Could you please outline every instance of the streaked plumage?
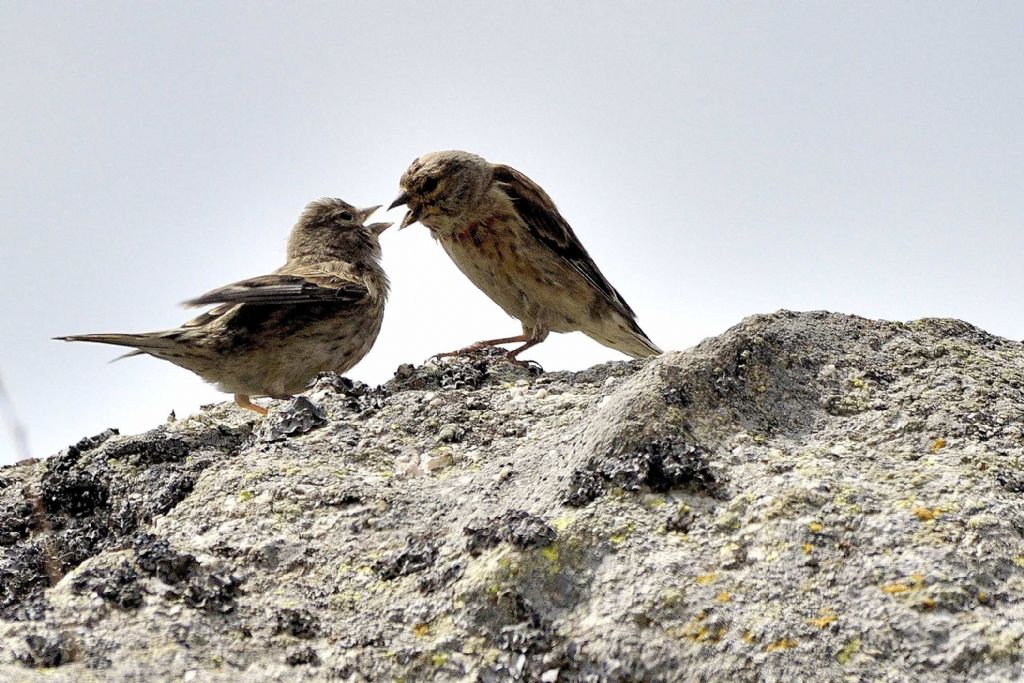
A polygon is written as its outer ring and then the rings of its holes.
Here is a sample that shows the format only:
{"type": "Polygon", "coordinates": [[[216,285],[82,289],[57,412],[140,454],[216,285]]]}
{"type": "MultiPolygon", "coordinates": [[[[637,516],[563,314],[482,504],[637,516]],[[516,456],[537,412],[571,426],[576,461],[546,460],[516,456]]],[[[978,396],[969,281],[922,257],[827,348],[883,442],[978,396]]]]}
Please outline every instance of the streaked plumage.
{"type": "Polygon", "coordinates": [[[535,182],[509,166],[492,164],[478,156],[460,150],[429,153],[413,161],[400,180],[401,194],[390,207],[408,205],[401,229],[417,221],[426,226],[463,273],[507,313],[522,322],[523,335],[479,342],[470,348],[525,341],[523,346],[510,352],[511,357],[544,340],[549,332],[582,332],[603,344],[638,359],[662,352],[637,325],[635,312],[602,274],[552,200],[535,182]]]}
{"type": "Polygon", "coordinates": [[[327,198],[309,203],[289,237],[286,264],[270,274],[227,285],[186,302],[187,306],[219,305],[176,329],[142,334],[96,334],[59,337],[67,341],[89,341],[136,348],[128,356],[147,354],[189,369],[222,391],[234,394],[239,405],[265,414],[266,410],[251,403],[250,396],[285,398],[300,392],[320,371],[347,372],[369,352],[380,330],[389,282],[380,264],[379,235],[390,223],[363,224],[378,207],[358,209],[339,199],[327,198]]]}

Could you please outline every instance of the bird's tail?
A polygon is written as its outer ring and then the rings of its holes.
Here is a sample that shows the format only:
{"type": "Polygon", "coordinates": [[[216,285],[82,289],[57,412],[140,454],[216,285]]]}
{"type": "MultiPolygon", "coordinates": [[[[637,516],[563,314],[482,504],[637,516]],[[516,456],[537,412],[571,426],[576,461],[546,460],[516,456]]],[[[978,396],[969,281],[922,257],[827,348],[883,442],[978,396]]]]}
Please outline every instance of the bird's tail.
{"type": "Polygon", "coordinates": [[[619,351],[635,359],[645,358],[662,354],[662,350],[633,322],[630,326],[620,324],[611,330],[606,329],[597,334],[585,331],[586,334],[604,345],[619,351]]]}
{"type": "Polygon", "coordinates": [[[73,335],[57,337],[53,339],[64,341],[103,343],[118,346],[131,347],[136,349],[115,359],[115,360],[143,354],[148,354],[160,357],[165,353],[172,352],[180,348],[180,342],[172,337],[159,333],[131,334],[105,333],[99,334],[73,335]]]}

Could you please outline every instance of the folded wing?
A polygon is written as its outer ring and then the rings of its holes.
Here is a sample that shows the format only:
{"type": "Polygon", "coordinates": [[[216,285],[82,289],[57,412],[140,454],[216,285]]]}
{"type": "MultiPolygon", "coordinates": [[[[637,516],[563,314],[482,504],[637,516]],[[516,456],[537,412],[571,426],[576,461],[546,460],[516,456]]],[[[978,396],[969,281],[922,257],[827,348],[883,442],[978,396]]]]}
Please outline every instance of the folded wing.
{"type": "Polygon", "coordinates": [[[628,320],[635,320],[636,315],[630,306],[602,274],[565,219],[561,216],[553,202],[543,189],[519,171],[504,165],[495,165],[494,178],[513,202],[516,209],[533,235],[542,243],[567,262],[589,282],[621,314],[628,320]]]}
{"type": "Polygon", "coordinates": [[[317,270],[304,273],[277,273],[248,279],[224,286],[185,302],[184,305],[193,307],[213,304],[284,305],[298,305],[316,303],[326,303],[353,304],[367,297],[367,288],[363,283],[349,276],[317,270]]]}

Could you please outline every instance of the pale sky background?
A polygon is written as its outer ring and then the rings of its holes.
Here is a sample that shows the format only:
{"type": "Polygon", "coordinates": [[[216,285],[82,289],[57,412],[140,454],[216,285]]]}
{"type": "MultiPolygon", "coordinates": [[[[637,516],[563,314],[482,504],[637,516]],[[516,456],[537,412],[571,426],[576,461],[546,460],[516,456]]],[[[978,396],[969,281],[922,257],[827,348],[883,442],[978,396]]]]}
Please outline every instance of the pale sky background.
{"type": "MultiPolygon", "coordinates": [[[[639,313],[641,325],[663,349],[683,349],[759,311],[825,309],[881,318],[958,317],[1009,338],[1024,339],[1024,2],[483,2],[445,3],[13,2],[0,3],[0,230],[0,374],[26,427],[32,456],[45,456],[111,425],[132,433],[160,424],[173,408],[181,418],[206,402],[228,400],[187,371],[148,357],[108,364],[119,349],[49,341],[56,334],[141,331],[170,328],[192,316],[176,303],[228,282],[268,272],[282,263],[285,237],[306,202],[326,194],[361,205],[390,203],[406,164],[426,151],[459,147],[521,169],[548,190],[607,276],[639,313]]],[[[388,379],[397,366],[482,339],[518,333],[519,326],[462,277],[420,225],[381,239],[393,292],[378,345],[349,376],[374,384],[388,379]]],[[[577,368],[622,357],[579,334],[554,336],[528,355],[549,370],[577,368]]],[[[15,439],[0,431],[0,463],[16,460],[15,439]]]]}

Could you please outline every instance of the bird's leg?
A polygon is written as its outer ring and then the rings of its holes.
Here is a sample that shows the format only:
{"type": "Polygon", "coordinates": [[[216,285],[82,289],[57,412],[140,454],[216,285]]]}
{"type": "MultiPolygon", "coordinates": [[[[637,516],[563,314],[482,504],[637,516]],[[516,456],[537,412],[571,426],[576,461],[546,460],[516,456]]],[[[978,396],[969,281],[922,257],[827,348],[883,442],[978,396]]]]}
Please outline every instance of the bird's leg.
{"type": "Polygon", "coordinates": [[[235,394],[234,397],[235,402],[239,407],[253,411],[263,416],[267,415],[268,411],[267,409],[253,403],[251,401],[249,395],[235,394]]]}
{"type": "Polygon", "coordinates": [[[480,341],[463,348],[456,351],[440,353],[435,355],[434,358],[441,358],[457,356],[487,348],[504,344],[529,341],[528,337],[525,333],[517,336],[480,341]]]}
{"type": "Polygon", "coordinates": [[[492,347],[505,344],[530,341],[526,334],[522,334],[517,336],[488,340],[477,342],[463,350],[467,351],[479,350],[488,347],[492,347]]]}
{"type": "Polygon", "coordinates": [[[517,356],[524,351],[544,341],[544,336],[526,339],[521,339],[527,343],[515,349],[507,352],[507,357],[508,359],[518,363],[525,363],[518,360],[517,356]]]}
{"type": "Polygon", "coordinates": [[[519,354],[541,343],[547,338],[549,331],[542,325],[531,326],[529,329],[524,323],[524,329],[523,336],[525,343],[521,346],[506,353],[506,358],[511,362],[517,364],[530,370],[531,374],[538,374],[544,371],[542,367],[534,361],[522,361],[517,358],[519,354]]]}

